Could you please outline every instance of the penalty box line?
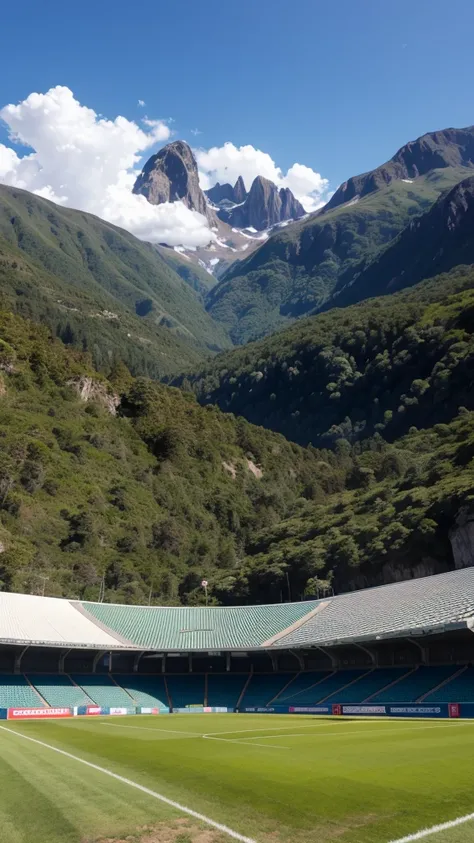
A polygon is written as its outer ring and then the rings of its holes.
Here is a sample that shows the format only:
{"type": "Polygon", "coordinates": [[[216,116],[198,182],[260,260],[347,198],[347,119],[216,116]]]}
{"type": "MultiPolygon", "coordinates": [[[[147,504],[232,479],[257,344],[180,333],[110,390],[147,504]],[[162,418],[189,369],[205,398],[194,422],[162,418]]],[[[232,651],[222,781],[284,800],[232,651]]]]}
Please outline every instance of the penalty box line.
{"type": "Polygon", "coordinates": [[[95,764],[73,754],[54,746],[4,726],[0,726],[0,730],[4,731],[19,738],[26,740],[84,765],[89,768],[108,776],[141,792],[169,806],[182,813],[186,814],[242,843],[257,843],[254,839],[245,836],[216,821],[177,802],[132,780],[122,776],[108,769],[95,764]]]}
{"type": "Polygon", "coordinates": [[[389,843],[414,843],[414,841],[422,840],[429,836],[457,827],[469,822],[474,821],[474,812],[465,816],[459,817],[454,820],[423,829],[418,832],[411,834],[399,839],[390,841],[389,843]]]}

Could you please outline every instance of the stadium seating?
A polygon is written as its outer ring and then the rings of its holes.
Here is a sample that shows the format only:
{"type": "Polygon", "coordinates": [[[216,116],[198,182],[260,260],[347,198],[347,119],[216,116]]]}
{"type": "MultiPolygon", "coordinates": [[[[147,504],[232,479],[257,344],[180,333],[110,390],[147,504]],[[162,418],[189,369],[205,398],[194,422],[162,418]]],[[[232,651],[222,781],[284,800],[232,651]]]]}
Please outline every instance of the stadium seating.
{"type": "Polygon", "coordinates": [[[329,646],[349,640],[380,640],[402,634],[408,636],[421,630],[432,631],[465,627],[474,616],[474,566],[442,574],[349,593],[326,599],[284,604],[230,607],[158,607],[119,605],[73,601],[62,599],[0,592],[0,641],[7,643],[47,644],[53,646],[92,648],[106,652],[133,648],[163,652],[178,652],[265,649],[290,649],[315,645],[329,646]]]}
{"type": "Polygon", "coordinates": [[[177,674],[175,675],[168,675],[166,678],[169,695],[173,708],[184,708],[188,706],[203,706],[205,694],[205,679],[204,674],[191,674],[185,675],[177,674]]]}
{"type": "Polygon", "coordinates": [[[24,676],[20,675],[0,675],[0,708],[4,707],[39,708],[46,707],[40,697],[30,685],[24,676]]]}
{"type": "Polygon", "coordinates": [[[162,675],[156,676],[142,676],[137,673],[132,675],[114,675],[116,682],[128,692],[138,706],[158,708],[166,711],[169,707],[164,679],[162,675]]]}
{"type": "Polygon", "coordinates": [[[362,590],[339,596],[327,602],[325,608],[313,615],[304,623],[278,640],[278,646],[291,647],[309,645],[313,643],[334,643],[339,640],[350,638],[372,638],[383,637],[391,633],[434,627],[448,623],[458,623],[466,620],[474,615],[474,567],[435,576],[406,581],[376,588],[362,590]]]}
{"type": "Polygon", "coordinates": [[[318,600],[300,603],[235,607],[149,607],[83,603],[82,607],[103,624],[144,649],[178,650],[232,648],[260,646],[266,641],[303,618],[318,605],[318,600]]]}
{"type": "Polygon", "coordinates": [[[424,698],[423,702],[429,703],[434,702],[438,703],[455,702],[459,703],[466,702],[474,702],[474,667],[468,667],[467,669],[437,690],[434,691],[424,698]]]}
{"type": "Polygon", "coordinates": [[[74,684],[69,676],[61,675],[28,675],[30,681],[50,706],[58,707],[72,707],[91,704],[92,700],[87,695],[82,688],[74,684]]]}
{"type": "Polygon", "coordinates": [[[209,673],[207,679],[207,705],[212,707],[221,706],[233,709],[237,704],[248,678],[249,674],[235,674],[227,673],[226,675],[209,673]]]}
{"type": "Polygon", "coordinates": [[[315,696],[318,692],[316,687],[331,675],[333,671],[328,671],[308,672],[310,671],[297,674],[286,688],[283,688],[275,698],[271,702],[277,704],[303,704],[308,697],[313,701],[315,696]]]}
{"type": "Polygon", "coordinates": [[[380,668],[371,671],[369,674],[363,675],[356,681],[344,689],[336,692],[331,696],[326,698],[325,702],[332,703],[358,703],[363,702],[379,691],[402,677],[408,673],[408,668],[380,668]]]}
{"type": "Polygon", "coordinates": [[[110,676],[106,675],[84,674],[71,675],[72,680],[76,683],[95,704],[104,707],[132,707],[137,704],[128,693],[114,682],[110,676]]]}
{"type": "Polygon", "coordinates": [[[370,703],[376,703],[414,702],[457,672],[459,668],[455,666],[445,666],[435,667],[421,666],[416,671],[412,672],[399,682],[390,688],[383,690],[371,698],[370,703]]]}
{"type": "Polygon", "coordinates": [[[241,707],[266,706],[271,702],[296,675],[292,673],[280,674],[262,674],[254,673],[251,678],[241,702],[241,707]]]}

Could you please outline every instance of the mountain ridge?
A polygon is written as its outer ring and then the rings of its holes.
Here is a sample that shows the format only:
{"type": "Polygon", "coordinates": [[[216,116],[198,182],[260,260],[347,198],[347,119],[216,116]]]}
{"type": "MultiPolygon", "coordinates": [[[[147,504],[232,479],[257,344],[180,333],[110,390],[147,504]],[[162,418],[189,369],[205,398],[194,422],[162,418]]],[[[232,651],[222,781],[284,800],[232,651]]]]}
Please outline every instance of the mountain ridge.
{"type": "Polygon", "coordinates": [[[131,234],[89,214],[64,207],[17,188],[0,185],[0,280],[3,305],[34,319],[46,322],[52,330],[69,342],[92,351],[99,368],[108,368],[116,355],[124,356],[129,367],[136,373],[145,372],[159,377],[212,351],[228,347],[230,343],[221,329],[209,320],[196,293],[165,261],[153,246],[137,239],[131,234]]]}
{"type": "Polygon", "coordinates": [[[465,167],[474,168],[474,125],[459,129],[451,128],[429,132],[402,146],[389,161],[373,170],[350,178],[339,187],[323,209],[322,213],[379,189],[393,180],[406,179],[413,180],[435,169],[446,167],[465,167]]]}

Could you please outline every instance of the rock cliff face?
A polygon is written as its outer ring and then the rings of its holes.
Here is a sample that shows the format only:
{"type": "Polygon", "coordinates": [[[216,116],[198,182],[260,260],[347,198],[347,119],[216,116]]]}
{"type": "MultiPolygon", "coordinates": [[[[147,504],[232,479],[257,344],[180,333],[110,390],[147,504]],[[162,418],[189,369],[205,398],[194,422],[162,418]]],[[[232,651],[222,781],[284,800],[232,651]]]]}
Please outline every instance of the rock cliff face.
{"type": "Polygon", "coordinates": [[[474,565],[474,511],[464,507],[460,511],[456,519],[456,524],[450,531],[449,536],[451,544],[456,568],[470,567],[474,565]]]}
{"type": "MultiPolygon", "coordinates": [[[[278,188],[272,181],[258,175],[253,182],[250,190],[243,203],[229,209],[223,208],[218,213],[220,218],[234,227],[243,228],[253,227],[258,231],[267,229],[281,222],[292,219],[297,219],[305,215],[305,210],[289,189],[278,188]]],[[[234,189],[234,197],[239,183],[238,181],[234,189]]]]}
{"type": "Polygon", "coordinates": [[[162,148],[158,153],[149,159],[136,181],[133,190],[134,194],[143,194],[150,203],[156,205],[168,202],[181,201],[189,208],[205,215],[211,224],[215,224],[216,218],[214,212],[209,208],[204,194],[199,185],[199,178],[196,160],[189,145],[182,141],[176,141],[162,148]]]}
{"type": "Polygon", "coordinates": [[[389,161],[374,170],[351,178],[340,186],[323,210],[329,210],[356,198],[360,198],[379,189],[394,180],[406,179],[411,180],[438,168],[453,167],[474,167],[474,126],[461,129],[451,128],[426,134],[402,147],[389,161]]]}
{"type": "Polygon", "coordinates": [[[205,192],[210,201],[217,205],[223,203],[224,207],[227,204],[238,204],[245,201],[247,194],[243,180],[240,175],[234,186],[229,183],[222,184],[218,183],[205,192]]]}

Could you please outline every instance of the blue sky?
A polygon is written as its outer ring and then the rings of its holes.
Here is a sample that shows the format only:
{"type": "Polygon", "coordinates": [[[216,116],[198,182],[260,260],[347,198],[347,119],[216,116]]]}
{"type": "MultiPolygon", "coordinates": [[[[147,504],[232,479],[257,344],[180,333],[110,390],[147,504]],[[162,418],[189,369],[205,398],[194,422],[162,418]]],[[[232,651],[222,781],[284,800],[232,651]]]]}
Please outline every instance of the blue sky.
{"type": "Polygon", "coordinates": [[[57,84],[70,87],[80,102],[111,118],[120,113],[133,120],[139,117],[136,101],[142,98],[151,117],[173,117],[177,134],[192,140],[190,129],[197,128],[203,133],[196,139],[205,147],[232,141],[235,145],[251,144],[268,152],[285,169],[297,160],[321,172],[335,186],[346,177],[381,163],[403,143],[431,129],[474,123],[472,37],[474,5],[471,0],[400,0],[396,4],[378,0],[238,0],[177,1],[81,0],[76,4],[55,0],[24,0],[6,4],[2,11],[2,39],[0,85],[0,105],[21,100],[33,91],[44,91],[57,84]]]}

